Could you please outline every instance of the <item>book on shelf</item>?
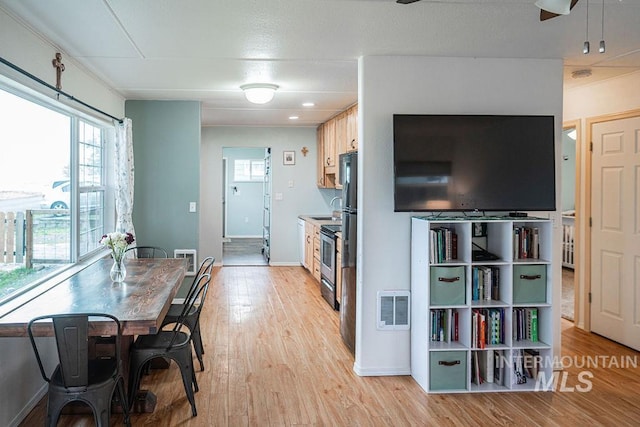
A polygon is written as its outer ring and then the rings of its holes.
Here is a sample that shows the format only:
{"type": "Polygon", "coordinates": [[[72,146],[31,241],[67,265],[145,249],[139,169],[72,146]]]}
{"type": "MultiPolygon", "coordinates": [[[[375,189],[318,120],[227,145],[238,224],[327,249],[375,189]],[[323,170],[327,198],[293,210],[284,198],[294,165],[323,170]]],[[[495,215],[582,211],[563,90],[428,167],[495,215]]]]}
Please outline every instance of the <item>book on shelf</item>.
{"type": "Polygon", "coordinates": [[[499,286],[500,288],[500,271],[498,267],[480,266],[474,266],[472,269],[472,300],[477,301],[481,300],[490,301],[498,301],[500,298],[499,286]]]}
{"type": "Polygon", "coordinates": [[[472,351],[472,368],[471,377],[473,384],[480,385],[484,383],[494,383],[495,375],[495,364],[493,351],[472,351]]]}
{"type": "Polygon", "coordinates": [[[540,256],[539,248],[540,242],[539,231],[539,227],[515,227],[513,231],[513,239],[514,259],[520,259],[533,258],[538,259],[540,256]]]}
{"type": "Polygon", "coordinates": [[[538,342],[539,338],[538,309],[535,307],[529,307],[525,308],[513,308],[513,337],[514,341],[528,340],[534,342],[538,342]]]}
{"type": "Polygon", "coordinates": [[[452,318],[453,316],[453,326],[454,330],[453,332],[453,336],[452,340],[457,342],[459,339],[459,315],[457,310],[453,308],[452,318]]]}
{"type": "Polygon", "coordinates": [[[512,352],[513,369],[512,376],[512,385],[526,384],[527,380],[524,369],[524,351],[521,349],[513,349],[512,352]]]}
{"type": "Polygon", "coordinates": [[[505,363],[502,350],[494,350],[492,354],[494,360],[493,369],[494,367],[493,375],[494,379],[494,383],[497,385],[504,386],[504,377],[505,379],[504,369],[505,363]]]}
{"type": "Polygon", "coordinates": [[[448,261],[456,260],[458,256],[457,240],[457,235],[454,229],[443,227],[437,227],[430,230],[430,244],[429,257],[430,263],[442,263],[448,261]]]}
{"type": "Polygon", "coordinates": [[[483,382],[480,372],[480,363],[479,358],[478,351],[472,351],[471,377],[472,383],[480,386],[483,382]]]}
{"type": "Polygon", "coordinates": [[[539,351],[534,349],[525,349],[523,355],[523,362],[525,375],[529,378],[536,380],[541,369],[542,360],[539,351]]]}
{"type": "Polygon", "coordinates": [[[484,375],[485,382],[490,383],[494,383],[494,359],[492,351],[482,351],[482,357],[484,364],[484,375]]]}
{"type": "Polygon", "coordinates": [[[533,227],[535,228],[532,228],[531,249],[531,258],[539,259],[539,230],[537,227],[533,227]]]}
{"type": "Polygon", "coordinates": [[[458,341],[459,329],[459,317],[457,309],[433,309],[431,312],[431,342],[454,342],[458,341]]]}
{"type": "Polygon", "coordinates": [[[505,316],[503,307],[492,308],[472,309],[472,329],[471,327],[472,345],[475,348],[483,349],[488,345],[497,345],[504,344],[504,320],[505,316]]]}

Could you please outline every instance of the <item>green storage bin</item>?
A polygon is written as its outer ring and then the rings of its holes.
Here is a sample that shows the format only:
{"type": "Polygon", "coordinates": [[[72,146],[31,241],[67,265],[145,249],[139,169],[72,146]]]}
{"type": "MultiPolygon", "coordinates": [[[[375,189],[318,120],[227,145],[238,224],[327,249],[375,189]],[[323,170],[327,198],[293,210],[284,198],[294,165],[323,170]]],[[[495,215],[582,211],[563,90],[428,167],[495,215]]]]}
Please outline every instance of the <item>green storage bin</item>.
{"type": "Polygon", "coordinates": [[[547,303],[547,279],[546,275],[547,265],[514,265],[513,290],[513,304],[547,303]]]}
{"type": "Polygon", "coordinates": [[[467,390],[467,361],[468,357],[466,351],[438,351],[429,353],[430,360],[429,367],[429,387],[430,391],[440,391],[463,390],[467,390]]]}
{"type": "Polygon", "coordinates": [[[456,266],[454,267],[431,267],[430,276],[430,305],[463,305],[466,303],[465,280],[465,266],[456,266]]]}

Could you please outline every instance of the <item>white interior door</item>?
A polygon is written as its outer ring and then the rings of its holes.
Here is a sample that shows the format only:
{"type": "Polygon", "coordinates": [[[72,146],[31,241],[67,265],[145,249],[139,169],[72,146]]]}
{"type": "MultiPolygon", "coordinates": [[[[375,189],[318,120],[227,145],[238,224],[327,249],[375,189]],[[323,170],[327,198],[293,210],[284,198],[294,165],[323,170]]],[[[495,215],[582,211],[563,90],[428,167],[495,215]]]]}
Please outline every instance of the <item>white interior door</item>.
{"type": "Polygon", "coordinates": [[[592,191],[591,266],[591,330],[640,351],[640,117],[635,117],[593,124],[592,132],[593,149],[592,156],[592,191]]]}

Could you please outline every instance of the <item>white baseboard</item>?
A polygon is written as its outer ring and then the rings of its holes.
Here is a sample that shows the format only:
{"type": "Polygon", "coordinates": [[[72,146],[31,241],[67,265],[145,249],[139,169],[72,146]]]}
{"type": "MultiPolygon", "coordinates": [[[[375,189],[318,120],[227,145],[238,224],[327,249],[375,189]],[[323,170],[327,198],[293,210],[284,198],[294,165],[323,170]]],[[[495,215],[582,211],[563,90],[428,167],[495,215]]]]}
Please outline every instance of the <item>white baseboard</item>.
{"type": "Polygon", "coordinates": [[[300,262],[270,262],[269,264],[270,266],[279,267],[284,267],[299,266],[301,265],[300,262]]]}
{"type": "Polygon", "coordinates": [[[411,368],[403,368],[399,367],[395,368],[363,368],[355,363],[353,369],[356,374],[360,376],[404,376],[411,375],[411,368]]]}
{"type": "Polygon", "coordinates": [[[11,427],[18,427],[21,423],[37,405],[47,393],[48,389],[48,385],[46,382],[40,389],[11,421],[8,426],[11,427]]]}

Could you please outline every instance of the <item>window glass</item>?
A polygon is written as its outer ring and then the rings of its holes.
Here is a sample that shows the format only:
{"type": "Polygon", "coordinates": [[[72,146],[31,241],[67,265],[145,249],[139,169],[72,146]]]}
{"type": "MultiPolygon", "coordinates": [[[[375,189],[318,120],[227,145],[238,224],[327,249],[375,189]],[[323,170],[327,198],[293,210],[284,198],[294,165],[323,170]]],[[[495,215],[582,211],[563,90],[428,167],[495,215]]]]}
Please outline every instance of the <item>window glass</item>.
{"type": "Polygon", "coordinates": [[[98,248],[101,236],[105,234],[104,223],[104,194],[105,190],[104,179],[103,157],[104,141],[102,129],[80,120],[78,133],[79,171],[79,245],[80,257],[98,248]]]}
{"type": "Polygon", "coordinates": [[[264,172],[265,168],[264,164],[264,160],[236,159],[234,161],[234,181],[262,181],[264,177],[264,172]]]}
{"type": "Polygon", "coordinates": [[[105,171],[105,141],[106,127],[91,123],[73,114],[50,108],[44,103],[34,102],[0,89],[0,197],[0,304],[98,248],[98,241],[105,231],[106,176],[105,171]],[[75,165],[71,163],[71,158],[78,159],[75,165]]]}

